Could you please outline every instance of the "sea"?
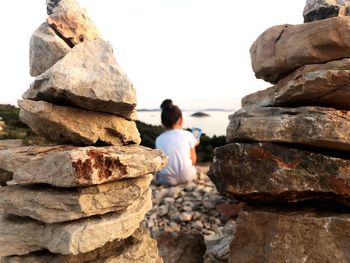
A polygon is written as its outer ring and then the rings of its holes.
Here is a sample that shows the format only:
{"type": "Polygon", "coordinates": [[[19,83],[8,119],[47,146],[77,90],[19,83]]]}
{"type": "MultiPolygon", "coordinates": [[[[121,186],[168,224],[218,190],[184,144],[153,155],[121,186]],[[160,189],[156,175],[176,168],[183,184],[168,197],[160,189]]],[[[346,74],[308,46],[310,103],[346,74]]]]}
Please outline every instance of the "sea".
{"type": "MultiPolygon", "coordinates": [[[[236,111],[232,110],[219,110],[187,111],[183,111],[184,124],[184,128],[200,128],[206,135],[211,136],[215,135],[217,136],[226,135],[226,129],[229,123],[228,117],[236,111]],[[195,113],[200,112],[210,115],[206,117],[196,117],[190,116],[195,113]]],[[[154,110],[143,110],[138,112],[138,120],[148,124],[157,125],[161,125],[161,111],[154,110]]]]}

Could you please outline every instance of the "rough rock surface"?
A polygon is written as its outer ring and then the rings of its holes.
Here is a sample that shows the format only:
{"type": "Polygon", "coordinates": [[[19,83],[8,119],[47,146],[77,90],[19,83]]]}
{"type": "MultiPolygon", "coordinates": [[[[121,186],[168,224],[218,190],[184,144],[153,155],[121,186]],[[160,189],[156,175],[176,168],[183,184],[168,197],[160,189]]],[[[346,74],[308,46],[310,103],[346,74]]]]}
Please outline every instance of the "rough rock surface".
{"type": "Polygon", "coordinates": [[[283,25],[275,26],[267,30],[255,41],[250,50],[253,68],[257,78],[261,78],[272,83],[275,83],[299,67],[310,64],[319,64],[347,57],[350,57],[350,17],[344,16],[298,25],[283,25]]]}
{"type": "Polygon", "coordinates": [[[6,170],[13,173],[13,183],[24,185],[29,184],[48,184],[59,187],[71,187],[95,185],[130,178],[134,178],[146,175],[160,170],[166,165],[167,157],[158,150],[154,150],[139,146],[122,146],[100,147],[83,147],[83,148],[68,146],[53,146],[39,147],[33,146],[4,150],[0,151],[0,169],[6,170]]]}
{"type": "Polygon", "coordinates": [[[119,239],[125,239],[132,235],[134,231],[138,228],[145,215],[152,206],[151,195],[150,189],[145,195],[138,199],[124,211],[80,220],[57,224],[45,224],[28,218],[12,217],[2,217],[0,220],[0,256],[23,255],[36,251],[47,249],[51,252],[66,255],[77,255],[81,253],[86,253],[102,247],[109,242],[119,239]]]}
{"type": "Polygon", "coordinates": [[[315,105],[334,108],[344,110],[350,110],[350,59],[344,59],[339,61],[334,61],[324,64],[307,65],[297,70],[281,80],[274,86],[264,90],[248,95],[242,99],[242,107],[253,106],[279,106],[284,107],[293,106],[310,106],[315,105]]]}
{"type": "Polygon", "coordinates": [[[204,263],[224,263],[228,261],[229,248],[236,224],[235,219],[239,211],[240,207],[234,199],[223,196],[217,192],[214,185],[206,174],[209,170],[209,166],[205,165],[196,166],[197,172],[197,178],[194,182],[173,187],[158,185],[154,182],[151,186],[153,191],[153,208],[148,212],[144,221],[143,225],[148,228],[153,236],[160,232],[196,232],[203,235],[207,249],[204,259],[204,263]]]}
{"type": "Polygon", "coordinates": [[[312,107],[288,108],[275,108],[251,107],[249,108],[244,108],[230,116],[230,123],[227,129],[227,138],[228,142],[244,142],[248,141],[267,142],[296,144],[328,149],[350,151],[350,112],[335,110],[330,108],[312,107]]]}
{"type": "Polygon", "coordinates": [[[334,17],[347,15],[347,9],[350,5],[350,1],[346,0],[307,0],[306,3],[303,14],[304,18],[304,22],[310,22],[329,18],[334,17]]]}
{"type": "Polygon", "coordinates": [[[86,253],[75,256],[69,256],[54,254],[44,251],[36,252],[19,257],[20,256],[13,256],[0,258],[0,263],[162,263],[162,260],[158,254],[157,242],[150,238],[149,233],[143,229],[139,229],[130,237],[126,239],[114,241],[107,244],[102,248],[86,253]]]}
{"type": "Polygon", "coordinates": [[[51,67],[58,61],[64,57],[71,49],[64,40],[59,37],[55,32],[47,23],[43,23],[34,33],[30,41],[30,73],[32,77],[37,76],[41,74],[47,70],[51,67]]]}
{"type": "Polygon", "coordinates": [[[350,242],[350,219],[349,214],[329,213],[325,213],[318,211],[298,210],[284,211],[280,209],[256,209],[247,210],[240,213],[237,229],[234,240],[231,245],[230,258],[230,263],[265,262],[273,263],[288,262],[308,262],[312,263],[325,262],[330,262],[345,263],[350,262],[350,256],[348,249],[350,242]]]}
{"type": "Polygon", "coordinates": [[[11,139],[7,140],[0,140],[0,150],[11,148],[21,147],[23,145],[23,141],[20,139],[11,139]]]}
{"type": "Polygon", "coordinates": [[[10,186],[0,189],[0,209],[3,209],[3,214],[9,214],[33,218],[46,223],[56,223],[74,220],[82,218],[105,214],[111,212],[116,212],[125,209],[144,194],[148,189],[154,175],[147,176],[135,179],[123,180],[106,184],[84,188],[76,188],[66,189],[51,187],[46,185],[20,186],[10,186]]]}
{"type": "MultiPolygon", "coordinates": [[[[23,145],[23,141],[21,140],[0,140],[0,150],[4,150],[4,149],[20,147],[23,145]]],[[[7,182],[12,180],[12,173],[9,172],[4,170],[0,169],[0,186],[6,186],[7,182]]]]}
{"type": "Polygon", "coordinates": [[[68,41],[73,45],[75,45],[88,40],[92,40],[101,38],[99,31],[88,17],[85,9],[82,9],[76,0],[47,0],[47,12],[49,16],[47,19],[47,22],[60,33],[61,36],[68,41]]]}
{"type": "Polygon", "coordinates": [[[37,100],[41,100],[57,104],[74,105],[88,110],[112,113],[130,119],[135,119],[136,95],[135,89],[119,65],[115,62],[112,46],[107,42],[100,40],[95,40],[82,43],[73,48],[67,55],[48,70],[37,77],[31,87],[23,96],[24,99],[37,100]]]}
{"type": "Polygon", "coordinates": [[[205,246],[204,239],[202,235],[194,232],[160,232],[154,236],[157,241],[160,255],[162,257],[165,263],[204,263],[204,256],[206,248],[205,246]]]}
{"type": "Polygon", "coordinates": [[[118,145],[139,144],[141,141],[140,135],[137,129],[135,122],[127,120],[121,117],[110,114],[83,110],[78,108],[58,106],[42,101],[37,102],[29,100],[18,101],[19,108],[21,108],[20,115],[21,120],[29,126],[37,134],[45,138],[55,142],[72,144],[77,145],[93,145],[98,143],[102,143],[108,145],[118,145]]]}
{"type": "Polygon", "coordinates": [[[212,180],[220,192],[224,194],[246,202],[253,202],[266,203],[273,202],[277,203],[296,202],[310,200],[322,201],[341,204],[350,206],[350,160],[343,159],[332,157],[322,154],[289,148],[272,144],[244,144],[236,143],[220,147],[215,150],[215,157],[209,175],[212,180]]]}

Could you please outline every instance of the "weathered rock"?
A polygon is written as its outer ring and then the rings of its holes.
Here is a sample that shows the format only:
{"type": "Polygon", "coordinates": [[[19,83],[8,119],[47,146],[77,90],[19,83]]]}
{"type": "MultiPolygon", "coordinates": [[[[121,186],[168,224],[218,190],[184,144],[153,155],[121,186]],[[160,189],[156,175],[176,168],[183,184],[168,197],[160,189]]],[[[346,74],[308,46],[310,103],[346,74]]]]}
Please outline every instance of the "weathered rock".
{"type": "Polygon", "coordinates": [[[23,144],[23,140],[19,139],[12,139],[8,140],[0,140],[0,150],[11,148],[21,147],[23,144]]]}
{"type": "Polygon", "coordinates": [[[3,210],[3,214],[9,214],[21,216],[27,216],[46,223],[56,223],[74,220],[97,215],[102,215],[111,212],[116,212],[125,209],[144,194],[147,190],[154,175],[147,176],[135,179],[123,180],[106,184],[84,188],[77,188],[65,189],[52,187],[45,185],[36,185],[24,187],[22,186],[10,186],[0,189],[0,206],[3,210]]]}
{"type": "Polygon", "coordinates": [[[26,100],[17,102],[21,109],[20,114],[21,120],[29,126],[37,134],[52,141],[77,145],[93,145],[99,143],[110,145],[118,145],[139,144],[141,141],[140,135],[137,129],[135,122],[127,120],[121,117],[106,113],[88,111],[77,108],[58,106],[42,101],[37,102],[35,101],[26,100]]]}
{"type": "Polygon", "coordinates": [[[136,93],[130,81],[116,62],[114,58],[112,46],[107,42],[99,40],[88,41],[76,46],[67,55],[48,70],[36,78],[31,87],[23,96],[24,99],[37,100],[42,100],[56,104],[73,105],[90,110],[112,113],[130,119],[135,119],[136,93]]]}
{"type": "Polygon", "coordinates": [[[58,36],[55,32],[47,23],[43,23],[34,33],[30,41],[30,72],[31,76],[37,76],[44,72],[54,65],[58,61],[64,57],[71,49],[65,41],[58,36]]]}
{"type": "Polygon", "coordinates": [[[151,195],[151,189],[146,194],[137,200],[124,211],[70,222],[55,224],[45,224],[28,218],[12,217],[2,217],[0,220],[0,256],[23,255],[36,251],[47,249],[51,252],[66,255],[75,255],[90,252],[105,245],[109,242],[119,239],[125,239],[131,236],[152,206],[151,195]]]}
{"type": "Polygon", "coordinates": [[[159,232],[154,236],[158,243],[159,252],[165,263],[203,263],[204,261],[205,246],[204,239],[202,235],[194,232],[193,233],[189,232],[159,232]]]}
{"type": "Polygon", "coordinates": [[[75,45],[85,41],[99,39],[101,38],[99,31],[88,17],[85,9],[81,8],[77,1],[73,0],[47,0],[47,12],[49,16],[46,21],[59,32],[62,36],[64,38],[71,42],[71,44],[75,45]]]}
{"type": "Polygon", "coordinates": [[[123,179],[140,177],[162,169],[166,165],[167,157],[158,150],[154,150],[139,146],[88,147],[81,148],[69,146],[55,146],[37,147],[33,146],[4,150],[0,151],[0,169],[6,170],[13,173],[13,183],[24,185],[31,184],[48,184],[59,187],[72,187],[96,185],[123,179]]]}
{"type": "MultiPolygon", "coordinates": [[[[20,147],[23,145],[23,141],[18,139],[19,140],[0,140],[0,150],[4,150],[4,149],[20,147]]],[[[4,170],[0,169],[0,186],[6,186],[7,182],[12,180],[12,173],[9,172],[4,170]]]]}
{"type": "Polygon", "coordinates": [[[291,203],[309,200],[314,200],[335,203],[350,206],[350,160],[337,158],[321,154],[270,144],[244,144],[236,143],[220,147],[215,150],[215,156],[209,175],[219,191],[224,194],[246,202],[263,203],[276,202],[274,203],[293,202],[291,203]]]}
{"type": "Polygon", "coordinates": [[[323,262],[330,262],[345,263],[350,262],[350,255],[348,252],[350,232],[350,214],[326,213],[315,211],[300,210],[282,211],[273,209],[255,210],[251,209],[240,213],[237,229],[235,236],[230,249],[230,263],[264,262],[274,263],[287,262],[306,262],[310,263],[323,262]]]}
{"type": "Polygon", "coordinates": [[[350,112],[336,110],[329,108],[311,107],[289,108],[267,108],[252,107],[250,108],[244,108],[230,116],[230,123],[227,129],[227,138],[228,142],[243,142],[252,141],[296,144],[328,149],[350,151],[350,112]]]}
{"type": "Polygon", "coordinates": [[[298,25],[281,25],[273,27],[267,30],[255,41],[250,50],[253,68],[257,78],[261,78],[272,83],[275,83],[299,67],[310,64],[319,64],[347,57],[350,57],[350,17],[344,16],[298,25]]]}
{"type": "Polygon", "coordinates": [[[253,106],[279,106],[283,107],[290,106],[317,106],[332,107],[337,109],[350,110],[350,59],[342,59],[344,60],[330,62],[325,64],[308,65],[298,69],[293,73],[282,79],[274,86],[247,96],[242,99],[242,107],[253,106]]]}
{"type": "Polygon", "coordinates": [[[5,257],[0,260],[1,263],[93,263],[161,263],[163,262],[158,253],[157,244],[144,229],[139,229],[130,237],[126,239],[114,241],[107,244],[101,248],[84,254],[80,254],[76,256],[72,256],[53,254],[44,251],[36,252],[22,256],[15,256],[5,257]]]}
{"type": "Polygon", "coordinates": [[[350,1],[346,0],[307,0],[306,3],[303,14],[305,23],[320,20],[329,18],[334,17],[347,15],[347,8],[349,5],[350,1]]]}

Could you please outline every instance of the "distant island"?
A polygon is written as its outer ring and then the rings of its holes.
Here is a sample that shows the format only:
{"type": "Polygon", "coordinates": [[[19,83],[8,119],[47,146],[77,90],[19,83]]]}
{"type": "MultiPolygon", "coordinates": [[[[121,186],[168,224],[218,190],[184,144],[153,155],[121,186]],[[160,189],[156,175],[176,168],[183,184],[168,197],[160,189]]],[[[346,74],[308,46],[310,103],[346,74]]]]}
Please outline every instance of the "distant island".
{"type": "Polygon", "coordinates": [[[193,117],[209,117],[210,115],[206,113],[202,112],[198,112],[194,113],[190,116],[193,117]]]}

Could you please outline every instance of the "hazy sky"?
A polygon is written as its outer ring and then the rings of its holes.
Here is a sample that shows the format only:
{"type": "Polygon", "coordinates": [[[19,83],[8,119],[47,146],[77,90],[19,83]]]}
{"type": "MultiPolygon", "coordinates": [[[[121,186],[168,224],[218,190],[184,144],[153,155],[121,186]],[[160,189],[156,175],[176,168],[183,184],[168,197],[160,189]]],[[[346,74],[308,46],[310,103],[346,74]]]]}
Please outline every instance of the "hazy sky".
{"type": "MultiPolygon", "coordinates": [[[[137,91],[139,108],[157,108],[163,99],[172,98],[176,104],[188,109],[212,108],[221,107],[231,109],[239,107],[240,97],[260,89],[269,87],[268,83],[255,79],[250,63],[249,48],[256,38],[265,30],[274,25],[288,23],[294,24],[302,23],[302,13],[305,0],[254,0],[246,1],[222,0],[80,0],[81,5],[87,9],[89,15],[100,30],[104,38],[113,44],[116,59],[133,83],[137,91]]],[[[1,57],[0,61],[1,83],[0,103],[8,103],[15,104],[33,80],[29,75],[28,56],[30,35],[46,18],[46,9],[45,0],[23,0],[21,1],[2,1],[0,13],[1,36],[0,47],[1,57]]]]}

